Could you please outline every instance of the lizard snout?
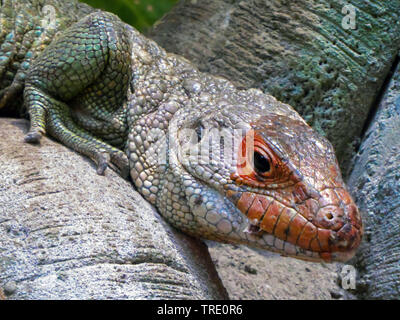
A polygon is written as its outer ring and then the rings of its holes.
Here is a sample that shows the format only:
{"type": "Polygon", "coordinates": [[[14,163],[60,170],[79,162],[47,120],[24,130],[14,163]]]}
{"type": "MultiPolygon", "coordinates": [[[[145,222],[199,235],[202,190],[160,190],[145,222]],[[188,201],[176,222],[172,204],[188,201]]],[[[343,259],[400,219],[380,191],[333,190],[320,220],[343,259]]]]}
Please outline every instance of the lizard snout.
{"type": "Polygon", "coordinates": [[[349,260],[354,254],[360,243],[362,238],[363,231],[360,213],[357,207],[348,192],[345,188],[338,188],[336,189],[327,189],[321,192],[318,202],[318,209],[312,221],[313,224],[318,227],[318,243],[326,243],[326,250],[320,254],[324,260],[345,261],[349,260]]]}
{"type": "Polygon", "coordinates": [[[343,226],[338,230],[334,233],[330,243],[332,250],[331,254],[327,253],[322,257],[326,260],[345,262],[353,257],[362,240],[363,230],[359,211],[355,204],[352,202],[344,206],[344,215],[342,219],[343,226]]]}

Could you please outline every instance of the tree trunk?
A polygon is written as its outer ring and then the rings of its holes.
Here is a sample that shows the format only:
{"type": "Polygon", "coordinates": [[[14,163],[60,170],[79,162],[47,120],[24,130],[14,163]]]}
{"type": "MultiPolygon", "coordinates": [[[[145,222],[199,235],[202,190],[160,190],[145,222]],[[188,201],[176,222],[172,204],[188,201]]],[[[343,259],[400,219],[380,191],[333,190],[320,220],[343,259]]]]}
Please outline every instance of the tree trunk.
{"type": "Polygon", "coordinates": [[[398,67],[392,79],[371,125],[366,134],[355,163],[354,169],[349,179],[349,183],[359,207],[363,213],[365,229],[365,240],[359,253],[357,266],[360,273],[359,293],[361,297],[380,299],[400,299],[400,138],[400,67],[398,67]]]}

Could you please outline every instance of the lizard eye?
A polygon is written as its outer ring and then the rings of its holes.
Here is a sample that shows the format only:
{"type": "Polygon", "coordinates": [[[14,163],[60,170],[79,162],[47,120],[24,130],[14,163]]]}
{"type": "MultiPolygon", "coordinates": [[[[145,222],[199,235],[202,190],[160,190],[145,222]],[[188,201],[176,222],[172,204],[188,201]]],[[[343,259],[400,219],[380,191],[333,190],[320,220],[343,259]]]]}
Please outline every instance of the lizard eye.
{"type": "Polygon", "coordinates": [[[255,150],[253,157],[254,164],[254,168],[257,173],[261,175],[264,175],[271,171],[271,166],[270,161],[267,157],[260,153],[256,151],[255,150]]]}
{"type": "Polygon", "coordinates": [[[286,185],[291,184],[291,175],[292,169],[283,158],[280,157],[276,150],[276,146],[272,145],[256,132],[252,131],[249,131],[241,143],[238,154],[237,171],[231,174],[231,179],[240,185],[244,184],[252,187],[267,188],[277,188],[286,185]]]}

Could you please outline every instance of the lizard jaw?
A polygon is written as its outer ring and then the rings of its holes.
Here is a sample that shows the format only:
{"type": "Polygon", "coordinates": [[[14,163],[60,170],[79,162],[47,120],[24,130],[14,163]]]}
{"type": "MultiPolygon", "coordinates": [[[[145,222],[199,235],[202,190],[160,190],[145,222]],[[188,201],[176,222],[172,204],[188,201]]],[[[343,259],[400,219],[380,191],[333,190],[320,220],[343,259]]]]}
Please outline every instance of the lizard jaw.
{"type": "MultiPolygon", "coordinates": [[[[299,213],[282,205],[279,210],[283,213],[279,219],[281,223],[276,218],[272,232],[268,229],[267,222],[261,223],[254,216],[257,205],[247,209],[246,213],[242,211],[244,207],[238,201],[240,192],[226,192],[219,192],[202,180],[192,178],[192,187],[202,191],[197,194],[187,194],[189,207],[200,226],[194,230],[185,230],[195,236],[226,243],[235,243],[270,251],[286,256],[313,262],[344,262],[353,257],[361,240],[362,229],[357,220],[348,223],[336,231],[316,227],[312,222],[308,221],[299,213]],[[287,227],[284,223],[285,219],[281,219],[288,213],[296,216],[290,222],[299,224],[286,234],[287,227]],[[229,226],[228,231],[221,227],[222,223],[229,226]],[[215,232],[208,232],[214,228],[215,232]],[[209,231],[203,233],[203,229],[209,231]]],[[[260,200],[263,195],[256,195],[253,199],[253,204],[260,200]]],[[[277,202],[272,198],[268,198],[269,202],[277,202]]],[[[269,207],[273,210],[276,204],[269,207]]],[[[272,215],[265,216],[268,220],[272,215]]],[[[267,210],[267,215],[273,212],[267,210]]]]}
{"type": "MultiPolygon", "coordinates": [[[[227,196],[243,215],[247,216],[248,224],[244,230],[249,240],[263,246],[264,242],[266,246],[275,248],[281,254],[314,261],[322,260],[327,262],[336,261],[344,262],[353,257],[361,241],[363,232],[359,212],[349,195],[346,205],[342,200],[337,206],[315,207],[316,203],[312,202],[310,207],[304,206],[300,209],[294,205],[267,195],[229,190],[227,196]],[[330,207],[331,221],[321,221],[321,213],[326,218],[324,209],[330,207]],[[341,222],[335,221],[336,217],[341,222]]],[[[322,204],[327,199],[321,199],[322,204]]]]}

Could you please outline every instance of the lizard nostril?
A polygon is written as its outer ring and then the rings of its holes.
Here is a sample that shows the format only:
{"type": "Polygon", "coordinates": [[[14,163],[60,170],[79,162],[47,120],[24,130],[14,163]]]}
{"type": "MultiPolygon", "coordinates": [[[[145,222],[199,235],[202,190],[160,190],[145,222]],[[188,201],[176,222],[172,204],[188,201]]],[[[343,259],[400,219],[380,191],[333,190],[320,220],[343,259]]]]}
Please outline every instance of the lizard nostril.
{"type": "Polygon", "coordinates": [[[318,228],[329,229],[335,231],[339,230],[344,224],[343,218],[345,214],[343,208],[338,207],[334,205],[329,205],[327,206],[319,209],[313,221],[318,228]]]}

